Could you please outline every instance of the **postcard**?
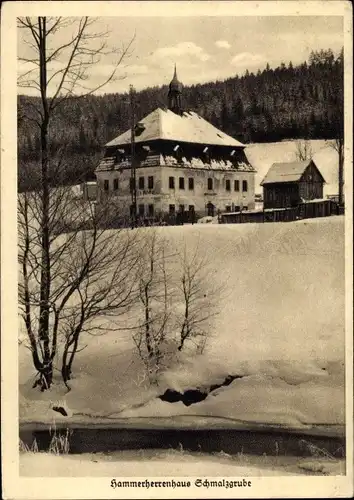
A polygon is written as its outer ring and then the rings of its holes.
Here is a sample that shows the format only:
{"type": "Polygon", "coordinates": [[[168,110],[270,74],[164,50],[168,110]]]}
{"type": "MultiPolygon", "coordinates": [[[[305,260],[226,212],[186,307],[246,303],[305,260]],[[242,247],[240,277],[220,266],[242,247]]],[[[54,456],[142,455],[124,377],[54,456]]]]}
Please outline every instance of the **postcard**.
{"type": "Polygon", "coordinates": [[[4,499],[201,498],[260,498],[351,497],[353,486],[352,119],[352,6],[347,1],[179,1],[45,2],[5,2],[1,23],[1,194],[2,466],[4,499]]]}

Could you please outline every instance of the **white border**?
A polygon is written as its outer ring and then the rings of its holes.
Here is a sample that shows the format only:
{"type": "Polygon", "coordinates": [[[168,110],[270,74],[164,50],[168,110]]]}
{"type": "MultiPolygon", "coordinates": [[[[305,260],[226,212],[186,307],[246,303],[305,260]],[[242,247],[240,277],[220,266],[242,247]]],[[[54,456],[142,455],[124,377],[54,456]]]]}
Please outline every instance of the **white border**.
{"type": "Polygon", "coordinates": [[[122,495],[126,498],[257,498],[272,497],[276,498],[297,497],[350,497],[353,493],[353,319],[352,294],[353,286],[352,271],[353,253],[352,214],[353,198],[351,185],[352,173],[352,91],[353,87],[352,72],[352,7],[349,1],[256,2],[252,1],[236,2],[198,2],[163,2],[36,2],[7,2],[2,7],[1,52],[1,251],[2,387],[2,458],[4,498],[18,499],[117,498],[122,495]],[[110,478],[25,478],[19,476],[18,437],[18,396],[17,291],[17,245],[16,214],[17,180],[16,173],[17,129],[16,109],[17,99],[16,70],[16,19],[18,15],[49,15],[148,16],[289,16],[293,15],[344,16],[345,58],[346,63],[345,80],[345,173],[346,221],[345,226],[346,258],[346,370],[347,452],[347,476],[323,477],[246,478],[252,480],[253,487],[232,490],[191,488],[183,490],[152,489],[148,490],[114,490],[110,488],[110,478]]]}

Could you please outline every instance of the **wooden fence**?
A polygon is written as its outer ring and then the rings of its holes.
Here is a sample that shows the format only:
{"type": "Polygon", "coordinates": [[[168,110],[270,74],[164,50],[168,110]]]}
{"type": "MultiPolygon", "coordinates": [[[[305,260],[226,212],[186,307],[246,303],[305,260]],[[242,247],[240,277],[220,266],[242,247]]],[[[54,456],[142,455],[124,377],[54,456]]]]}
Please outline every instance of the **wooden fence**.
{"type": "Polygon", "coordinates": [[[220,215],[219,220],[220,223],[251,223],[256,222],[260,223],[265,222],[289,222],[303,219],[332,216],[344,213],[343,209],[337,203],[332,200],[323,200],[316,202],[305,202],[300,204],[295,207],[274,209],[266,209],[262,211],[227,212],[220,215]]]}

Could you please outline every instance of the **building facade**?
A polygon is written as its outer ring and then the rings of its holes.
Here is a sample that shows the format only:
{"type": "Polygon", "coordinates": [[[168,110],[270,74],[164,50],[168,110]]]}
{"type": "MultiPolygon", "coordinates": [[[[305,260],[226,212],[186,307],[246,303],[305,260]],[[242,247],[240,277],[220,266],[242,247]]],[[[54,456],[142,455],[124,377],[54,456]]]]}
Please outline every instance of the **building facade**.
{"type": "Polygon", "coordinates": [[[272,165],[262,182],[263,190],[264,208],[281,208],[297,206],[300,202],[323,198],[323,187],[325,180],[313,160],[289,163],[276,163],[272,165]]]}
{"type": "MultiPolygon", "coordinates": [[[[221,212],[253,209],[255,205],[255,171],[246,158],[243,144],[219,130],[192,111],[183,111],[181,104],[182,84],[178,81],[176,70],[168,93],[169,105],[168,109],[158,108],[138,123],[135,130],[134,153],[136,197],[136,210],[140,218],[156,218],[181,214],[185,220],[194,219],[207,215],[214,216],[221,212]]],[[[109,197],[118,212],[127,216],[132,214],[132,192],[133,187],[131,159],[131,131],[129,130],[106,145],[105,155],[96,170],[98,189],[98,201],[109,197]]]]}

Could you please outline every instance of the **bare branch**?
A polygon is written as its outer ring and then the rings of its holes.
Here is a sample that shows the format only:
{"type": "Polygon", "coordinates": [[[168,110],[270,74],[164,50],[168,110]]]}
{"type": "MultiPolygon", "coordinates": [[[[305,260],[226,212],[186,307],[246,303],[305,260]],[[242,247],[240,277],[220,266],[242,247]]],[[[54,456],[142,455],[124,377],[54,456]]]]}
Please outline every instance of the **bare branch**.
{"type": "MultiPolygon", "coordinates": [[[[85,89],[84,83],[88,78],[88,70],[104,56],[114,53],[107,48],[106,38],[109,32],[89,32],[95,20],[85,17],[76,22],[70,19],[41,17],[34,19],[27,17],[18,19],[18,27],[30,36],[24,42],[33,53],[20,58],[23,63],[36,65],[19,76],[18,86],[36,89],[40,94],[39,104],[29,103],[27,111],[18,119],[27,119],[38,126],[40,139],[39,183],[34,192],[19,195],[18,225],[19,229],[19,258],[22,274],[19,285],[19,302],[32,352],[33,362],[39,377],[37,381],[43,391],[51,387],[55,359],[60,347],[62,356],[61,372],[66,386],[70,376],[76,354],[81,351],[80,340],[83,331],[94,332],[97,325],[96,318],[105,319],[107,330],[116,328],[115,324],[110,325],[113,316],[119,317],[131,308],[136,296],[136,275],[140,253],[137,246],[138,232],[133,233],[117,231],[113,234],[102,227],[102,220],[86,202],[75,197],[70,187],[54,189],[50,185],[50,174],[60,177],[67,167],[64,162],[64,147],[54,155],[50,146],[50,123],[55,109],[67,98],[79,97],[76,93],[85,89]],[[75,26],[76,30],[70,41],[53,48],[49,43],[61,29],[75,26]],[[57,77],[59,81],[51,98],[49,85],[54,83],[57,77]],[[50,69],[50,63],[63,64],[60,68],[50,69]],[[39,69],[39,82],[34,78],[33,71],[39,69]],[[96,48],[91,44],[97,41],[96,48]]],[[[86,95],[100,89],[114,77],[117,67],[128,53],[131,42],[121,53],[116,66],[104,83],[88,91],[86,95]]]]}

